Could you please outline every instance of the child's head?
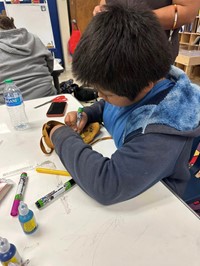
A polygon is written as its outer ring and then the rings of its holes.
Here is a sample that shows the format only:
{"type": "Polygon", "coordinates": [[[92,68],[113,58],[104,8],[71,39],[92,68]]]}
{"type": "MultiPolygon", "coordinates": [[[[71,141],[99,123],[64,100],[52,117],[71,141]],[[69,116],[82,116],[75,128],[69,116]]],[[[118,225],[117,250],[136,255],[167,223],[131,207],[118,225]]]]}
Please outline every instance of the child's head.
{"type": "Polygon", "coordinates": [[[12,18],[10,18],[4,15],[0,15],[0,29],[7,30],[8,30],[16,28],[14,24],[14,19],[12,18]]]}
{"type": "Polygon", "coordinates": [[[120,96],[124,96],[132,100],[151,82],[155,82],[164,77],[169,71],[171,59],[169,45],[164,31],[152,11],[138,3],[132,8],[127,8],[120,5],[111,5],[105,6],[106,11],[99,13],[92,19],[84,33],[76,49],[73,57],[72,68],[75,77],[80,81],[96,88],[112,92],[120,96]]]}

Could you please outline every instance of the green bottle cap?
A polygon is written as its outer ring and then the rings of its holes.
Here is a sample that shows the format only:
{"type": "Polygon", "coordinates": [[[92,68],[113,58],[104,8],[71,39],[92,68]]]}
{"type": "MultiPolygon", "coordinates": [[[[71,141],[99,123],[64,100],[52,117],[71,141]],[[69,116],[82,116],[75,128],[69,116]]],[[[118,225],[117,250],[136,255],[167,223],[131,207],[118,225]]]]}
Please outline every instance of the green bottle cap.
{"type": "Polygon", "coordinates": [[[9,83],[13,83],[13,80],[11,79],[8,79],[4,80],[4,83],[8,84],[9,83]]]}

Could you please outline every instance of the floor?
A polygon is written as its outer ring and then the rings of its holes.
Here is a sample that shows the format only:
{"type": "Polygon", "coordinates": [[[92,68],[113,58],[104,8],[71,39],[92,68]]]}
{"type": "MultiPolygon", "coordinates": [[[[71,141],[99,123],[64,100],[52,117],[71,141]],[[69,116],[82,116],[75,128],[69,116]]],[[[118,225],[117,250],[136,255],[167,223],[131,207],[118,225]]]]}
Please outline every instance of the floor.
{"type": "Polygon", "coordinates": [[[200,86],[200,77],[194,77],[196,78],[191,78],[191,81],[196,84],[200,86]]]}
{"type": "MultiPolygon", "coordinates": [[[[67,70],[60,74],[59,79],[59,81],[60,83],[66,81],[70,79],[72,79],[74,83],[78,84],[79,86],[83,85],[81,84],[75,80],[71,72],[71,70],[67,70]]],[[[96,100],[91,100],[93,101],[85,102],[80,101],[80,103],[84,106],[88,106],[94,103],[96,100]]]]}
{"type": "Polygon", "coordinates": [[[64,81],[67,81],[69,79],[73,79],[73,78],[72,74],[70,70],[66,71],[64,71],[64,72],[60,74],[59,79],[60,83],[64,81]]]}

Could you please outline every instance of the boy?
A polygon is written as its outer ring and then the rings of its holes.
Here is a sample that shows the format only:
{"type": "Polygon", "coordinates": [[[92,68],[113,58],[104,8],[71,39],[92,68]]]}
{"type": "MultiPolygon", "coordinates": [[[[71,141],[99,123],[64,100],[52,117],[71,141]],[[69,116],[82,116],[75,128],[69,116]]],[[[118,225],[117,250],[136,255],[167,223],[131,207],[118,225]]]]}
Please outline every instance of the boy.
{"type": "Polygon", "coordinates": [[[174,67],[170,68],[170,58],[167,39],[164,32],[152,11],[138,3],[131,8],[118,5],[105,6],[106,11],[99,13],[94,17],[84,33],[76,49],[73,59],[72,69],[75,76],[80,82],[86,83],[96,88],[102,100],[89,107],[85,107],[79,127],[76,126],[77,112],[68,113],[65,119],[66,126],[56,126],[51,131],[51,138],[58,156],[77,184],[89,195],[102,204],[108,205],[124,201],[134,197],[145,191],[159,181],[163,181],[181,197],[189,179],[188,162],[193,138],[200,134],[199,122],[200,118],[199,108],[200,104],[200,87],[191,84],[184,72],[174,67]],[[87,123],[96,122],[102,122],[114,139],[117,149],[110,159],[104,157],[84,143],[76,131],[81,131],[87,123]]]}

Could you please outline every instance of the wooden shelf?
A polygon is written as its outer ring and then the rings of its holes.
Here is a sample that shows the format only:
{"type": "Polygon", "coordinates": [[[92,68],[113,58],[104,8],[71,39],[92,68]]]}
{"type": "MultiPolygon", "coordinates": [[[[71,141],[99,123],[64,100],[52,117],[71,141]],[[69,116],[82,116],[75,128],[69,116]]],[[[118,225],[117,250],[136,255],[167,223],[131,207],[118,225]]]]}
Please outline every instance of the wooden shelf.
{"type": "Polygon", "coordinates": [[[190,76],[193,70],[193,67],[199,65],[200,65],[200,50],[187,50],[181,49],[180,48],[179,53],[175,61],[175,65],[179,67],[185,71],[188,76],[190,76]],[[182,68],[181,66],[182,64],[182,68]]]}
{"type": "Polygon", "coordinates": [[[200,64],[200,32],[198,32],[200,27],[200,19],[199,15],[195,18],[194,22],[189,25],[186,25],[182,27],[182,29],[187,31],[180,32],[179,35],[179,43],[180,45],[179,49],[179,53],[175,61],[175,65],[184,70],[189,77],[194,73],[195,73],[194,68],[198,66],[199,68],[200,64]]]}
{"type": "Polygon", "coordinates": [[[194,33],[184,32],[180,32],[179,34],[179,38],[180,48],[182,48],[188,50],[200,50],[200,44],[199,46],[200,37],[200,33],[194,33]]]}

